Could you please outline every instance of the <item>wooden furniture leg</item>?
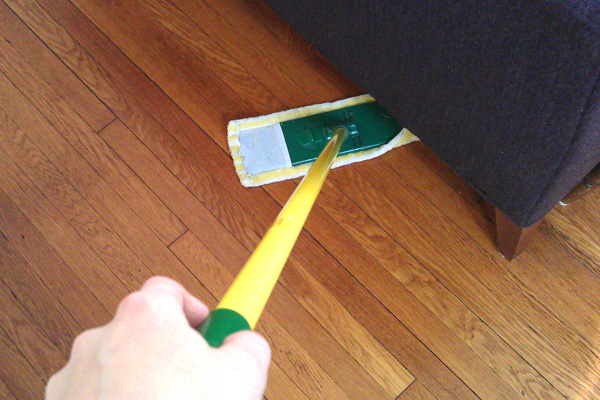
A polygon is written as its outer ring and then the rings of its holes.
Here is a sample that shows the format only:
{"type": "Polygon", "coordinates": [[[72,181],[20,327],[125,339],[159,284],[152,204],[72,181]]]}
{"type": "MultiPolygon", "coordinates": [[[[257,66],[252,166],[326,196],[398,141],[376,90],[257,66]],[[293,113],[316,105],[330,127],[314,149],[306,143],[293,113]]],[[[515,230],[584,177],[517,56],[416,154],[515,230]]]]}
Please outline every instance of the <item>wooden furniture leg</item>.
{"type": "Polygon", "coordinates": [[[517,225],[508,218],[503,212],[496,208],[495,214],[496,224],[496,228],[498,248],[501,254],[506,258],[511,261],[519,255],[526,246],[537,227],[539,221],[530,227],[524,228],[517,225]]]}

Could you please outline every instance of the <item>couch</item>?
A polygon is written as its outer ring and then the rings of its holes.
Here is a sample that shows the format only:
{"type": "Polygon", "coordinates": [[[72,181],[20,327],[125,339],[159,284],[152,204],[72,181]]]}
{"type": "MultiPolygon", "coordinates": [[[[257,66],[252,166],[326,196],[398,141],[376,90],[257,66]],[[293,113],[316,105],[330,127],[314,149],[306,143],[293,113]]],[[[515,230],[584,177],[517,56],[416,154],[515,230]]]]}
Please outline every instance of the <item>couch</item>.
{"type": "Polygon", "coordinates": [[[516,256],[536,225],[600,160],[600,85],[600,1],[584,0],[469,1],[341,0],[330,2],[311,0],[265,0],[268,4],[339,69],[371,95],[457,172],[478,193],[495,206],[500,250],[509,258],[516,256]]]}

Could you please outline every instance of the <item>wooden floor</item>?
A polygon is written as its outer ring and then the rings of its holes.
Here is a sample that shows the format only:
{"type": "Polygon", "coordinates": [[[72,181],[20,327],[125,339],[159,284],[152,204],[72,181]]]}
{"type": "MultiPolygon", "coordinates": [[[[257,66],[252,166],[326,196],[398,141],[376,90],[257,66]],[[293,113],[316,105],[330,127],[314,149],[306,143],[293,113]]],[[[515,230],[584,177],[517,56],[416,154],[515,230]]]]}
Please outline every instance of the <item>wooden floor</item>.
{"type": "MultiPolygon", "coordinates": [[[[84,329],[107,323],[121,298],[157,273],[175,278],[213,307],[298,182],[286,182],[247,190],[240,185],[227,150],[226,125],[228,121],[356,95],[362,93],[257,0],[3,0],[0,7],[0,399],[41,399],[47,378],[65,363],[73,338],[84,329]]],[[[600,192],[552,212],[543,222],[527,251],[511,264],[499,255],[494,245],[493,224],[477,196],[422,143],[413,143],[377,159],[332,171],[258,327],[273,346],[273,360],[266,397],[270,399],[600,399],[600,192]]]]}

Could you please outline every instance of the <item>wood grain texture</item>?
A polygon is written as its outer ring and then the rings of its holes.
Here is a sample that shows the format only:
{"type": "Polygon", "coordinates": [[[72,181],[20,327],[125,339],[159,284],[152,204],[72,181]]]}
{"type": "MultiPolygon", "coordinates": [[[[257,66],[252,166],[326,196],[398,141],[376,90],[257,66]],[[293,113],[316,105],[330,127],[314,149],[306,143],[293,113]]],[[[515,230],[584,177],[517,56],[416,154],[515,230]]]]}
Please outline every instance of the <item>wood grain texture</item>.
{"type": "Polygon", "coordinates": [[[111,302],[112,292],[117,290],[113,287],[105,287],[102,280],[96,278],[95,265],[88,265],[82,262],[87,257],[81,257],[77,241],[72,244],[72,238],[78,238],[77,233],[73,234],[65,220],[58,218],[55,210],[46,203],[44,195],[35,187],[21,171],[8,161],[6,153],[0,152],[0,167],[1,187],[6,197],[8,192],[13,203],[4,201],[0,229],[13,246],[22,256],[35,273],[78,321],[87,328],[106,323],[108,319],[108,313],[105,304],[114,305],[117,298],[111,302]],[[104,296],[100,301],[84,282],[95,282],[96,291],[104,296]],[[55,249],[46,239],[47,238],[60,246],[55,249]],[[71,262],[71,266],[64,261],[60,254],[71,262]],[[31,221],[35,221],[35,227],[31,221]]]}
{"type": "MultiPolygon", "coordinates": [[[[78,169],[76,154],[69,152],[72,156],[70,161],[65,158],[58,158],[57,162],[53,163],[46,157],[47,151],[39,149],[26,135],[7,115],[0,111],[0,120],[6,133],[0,141],[10,159],[16,164],[20,160],[28,160],[23,165],[23,171],[33,184],[43,192],[50,200],[53,206],[59,209],[62,216],[71,222],[81,234],[96,247],[102,249],[100,253],[104,255],[104,262],[97,262],[93,256],[92,260],[96,261],[88,267],[82,276],[88,277],[88,284],[93,286],[97,282],[106,282],[106,292],[103,296],[109,306],[116,306],[120,294],[123,294],[123,282],[139,281],[136,276],[137,268],[141,268],[141,263],[135,258],[130,256],[127,246],[123,241],[92,207],[88,202],[57,167],[56,163],[64,166],[71,163],[71,171],[78,169]],[[114,280],[114,271],[109,268],[100,267],[106,262],[115,265],[121,274],[122,280],[114,280]]],[[[52,137],[51,133],[39,138],[48,139],[52,137]]]]}
{"type": "MultiPolygon", "coordinates": [[[[61,352],[68,354],[72,343],[77,334],[81,331],[81,327],[65,307],[61,304],[59,299],[51,292],[39,276],[35,275],[34,270],[12,246],[4,235],[0,232],[0,262],[2,267],[0,279],[4,282],[14,298],[19,301],[39,326],[43,326],[53,343],[61,352]]],[[[15,207],[4,193],[0,191],[0,200],[3,206],[2,213],[6,213],[6,207],[15,207]]]]}
{"type": "Polygon", "coordinates": [[[67,361],[69,352],[61,352],[52,342],[43,330],[34,322],[32,317],[14,297],[9,288],[0,281],[0,306],[3,311],[0,315],[0,324],[7,335],[36,371],[46,383],[50,376],[63,366],[67,361]]]}
{"type": "Polygon", "coordinates": [[[569,249],[569,253],[573,255],[577,260],[596,275],[600,275],[600,263],[596,262],[600,255],[600,243],[594,234],[586,233],[584,229],[580,229],[577,225],[573,224],[570,219],[565,217],[559,213],[551,213],[548,217],[548,221],[554,232],[557,239],[561,244],[569,249]]]}
{"type": "Polygon", "coordinates": [[[4,329],[0,329],[0,353],[2,356],[2,368],[0,368],[0,377],[8,390],[12,393],[13,397],[20,399],[39,399],[44,397],[45,382],[38,374],[30,363],[9,338],[4,329]]]}
{"type": "Polygon", "coordinates": [[[420,381],[414,381],[396,400],[436,400],[436,398],[428,391],[426,387],[421,384],[420,381]]]}
{"type": "Polygon", "coordinates": [[[241,99],[250,104],[260,104],[264,111],[282,107],[281,103],[265,88],[261,82],[245,69],[220,46],[181,11],[167,1],[162,0],[144,1],[139,4],[149,11],[149,16],[155,19],[170,32],[204,64],[209,69],[225,83],[232,82],[240,83],[230,87],[241,99]]]}
{"type": "Polygon", "coordinates": [[[106,247],[101,254],[114,260],[111,265],[123,257],[127,257],[128,262],[120,262],[113,272],[126,275],[120,279],[137,288],[150,274],[167,274],[178,269],[182,274],[182,278],[189,275],[189,271],[170,254],[157,237],[150,229],[93,169],[58,134],[41,135],[39,130],[28,132],[34,134],[36,139],[35,145],[24,135],[19,134],[17,129],[12,141],[6,140],[5,143],[10,146],[15,155],[19,153],[24,157],[33,157],[32,163],[26,165],[30,170],[30,176],[37,179],[39,183],[47,185],[47,190],[54,193],[57,201],[65,199],[64,212],[81,208],[87,203],[99,214],[93,211],[83,212],[83,218],[92,218],[89,224],[104,223],[105,228],[98,231],[108,235],[110,239],[98,245],[106,247]],[[61,197],[61,191],[56,188],[62,188],[69,195],[61,197]],[[53,177],[53,180],[42,180],[45,175],[53,177]],[[118,251],[111,250],[113,245],[120,246],[118,251]],[[81,193],[86,196],[86,200],[81,199],[81,193]],[[144,241],[139,240],[140,235],[144,237],[144,241]],[[47,160],[46,155],[53,158],[47,160]]]}
{"type": "Polygon", "coordinates": [[[600,204],[600,195],[597,191],[593,191],[588,195],[564,207],[557,207],[554,211],[568,217],[574,225],[578,226],[582,231],[589,235],[600,235],[600,228],[594,223],[599,216],[598,207],[600,204]]]}
{"type": "Polygon", "coordinates": [[[545,280],[551,280],[559,284],[563,281],[565,289],[590,305],[597,313],[600,309],[600,299],[596,296],[590,296],[589,293],[594,293],[600,290],[600,282],[596,279],[596,275],[577,260],[575,256],[571,254],[559,235],[557,235],[555,229],[547,221],[543,221],[540,225],[540,231],[544,232],[539,239],[533,242],[531,247],[528,251],[541,265],[541,276],[549,277],[545,280]]]}
{"type": "MultiPolygon", "coordinates": [[[[180,42],[173,37],[166,28],[154,22],[135,0],[126,0],[115,4],[109,4],[102,1],[91,1],[73,2],[77,7],[92,21],[137,64],[145,66],[144,71],[152,80],[163,82],[168,76],[169,85],[160,87],[170,96],[185,96],[188,101],[180,105],[188,114],[199,119],[209,119],[224,127],[229,120],[252,115],[252,111],[243,100],[236,96],[233,90],[219,78],[198,59],[180,42]],[[171,54],[176,59],[164,59],[162,54],[171,54]]],[[[265,113],[270,109],[268,104],[262,103],[262,108],[265,113]]],[[[223,136],[220,143],[226,145],[223,136]]]]}
{"type": "Polygon", "coordinates": [[[0,397],[7,400],[15,400],[15,399],[14,395],[10,391],[4,382],[0,379],[0,397]]]}
{"type": "Polygon", "coordinates": [[[92,129],[99,130],[114,119],[114,115],[72,72],[68,70],[34,34],[27,26],[23,24],[9,8],[4,3],[0,3],[0,31],[7,42],[16,48],[26,50],[21,53],[40,75],[42,79],[55,89],[60,95],[92,129]]]}
{"type": "MultiPolygon", "coordinates": [[[[570,287],[567,276],[584,273],[584,269],[572,268],[572,261],[564,247],[557,243],[550,245],[542,252],[538,251],[540,242],[550,242],[548,237],[541,237],[533,242],[531,248],[516,262],[499,264],[514,278],[521,282],[520,289],[532,297],[538,297],[562,318],[594,344],[597,336],[596,330],[600,323],[597,319],[598,312],[593,303],[596,298],[582,293],[576,294],[580,285],[591,286],[598,283],[594,280],[579,281],[577,287],[570,287]],[[571,272],[567,275],[562,273],[567,269],[571,272]],[[537,257],[544,257],[538,263],[537,257]]],[[[494,252],[495,245],[487,232],[491,233],[493,229],[491,222],[486,219],[475,192],[460,181],[453,171],[440,160],[433,157],[431,151],[426,149],[424,145],[418,144],[397,152],[393,152],[382,157],[413,189],[424,196],[429,195],[432,202],[466,232],[472,238],[500,261],[500,256],[494,252]],[[466,213],[473,218],[463,218],[466,213]],[[456,183],[444,185],[446,181],[456,183]]],[[[542,222],[542,227],[549,222],[556,211],[550,214],[549,218],[542,222]]]]}
{"type": "MultiPolygon", "coordinates": [[[[4,0],[0,5],[0,219],[0,306],[7,311],[0,319],[0,352],[12,364],[0,373],[0,398],[40,398],[46,377],[63,362],[73,338],[80,330],[107,322],[120,299],[154,274],[173,276],[213,307],[294,189],[298,180],[252,189],[242,188],[233,169],[225,138],[226,123],[233,118],[253,116],[347,97],[362,92],[259,0],[130,0],[108,3],[98,0],[4,0]]],[[[374,160],[332,171],[258,326],[275,350],[266,399],[352,398],[387,399],[584,399],[600,397],[598,334],[600,303],[597,194],[549,214],[529,248],[511,265],[497,253],[485,204],[458,176],[422,143],[414,143],[374,160]]]]}
{"type": "Polygon", "coordinates": [[[409,200],[415,193],[402,185],[382,185],[383,175],[392,173],[383,166],[377,168],[361,165],[345,169],[347,174],[354,172],[350,179],[339,181],[334,170],[330,178],[332,182],[347,187],[346,191],[353,194],[353,198],[362,208],[388,231],[447,287],[489,324],[497,332],[502,332],[502,336],[506,336],[506,331],[512,331],[510,343],[528,362],[532,362],[553,385],[576,395],[597,390],[586,374],[596,374],[585,365],[594,364],[597,356],[596,351],[569,326],[561,320],[554,317],[543,305],[523,294],[519,287],[520,282],[510,278],[506,271],[500,268],[490,254],[473,245],[463,245],[472,241],[465,233],[446,222],[446,217],[427,202],[409,200]],[[553,339],[551,344],[539,339],[540,330],[553,339]],[[474,264],[464,264],[465,259],[480,259],[474,264]],[[380,189],[383,196],[368,196],[380,189]],[[544,357],[538,352],[539,346],[545,347],[544,357]],[[566,369],[571,371],[569,379],[565,379],[566,369]],[[535,329],[526,321],[536,321],[535,329]],[[573,375],[573,369],[581,372],[573,375]],[[541,357],[533,361],[530,357],[541,357]],[[436,242],[445,244],[437,247],[436,242]],[[506,312],[496,313],[505,308],[506,312]],[[418,226],[413,218],[418,218],[418,226]],[[558,373],[557,368],[564,372],[558,373]]]}
{"type": "MultiPolygon", "coordinates": [[[[73,147],[115,190],[157,234],[164,243],[168,244],[181,235],[186,229],[155,195],[139,182],[129,169],[114,156],[91,129],[48,83],[43,80],[20,55],[13,47],[0,42],[0,46],[5,57],[0,57],[0,62],[4,61],[0,68],[20,89],[37,108],[73,147]],[[7,57],[13,60],[9,63],[7,57]]],[[[4,90],[11,94],[9,98],[13,100],[10,104],[19,108],[32,108],[16,91],[3,81],[4,90]]]]}
{"type": "Polygon", "coordinates": [[[302,97],[306,95],[308,89],[293,80],[294,78],[284,73],[275,61],[270,59],[269,54],[263,53],[247,40],[241,33],[245,30],[228,23],[218,12],[203,1],[193,2],[166,2],[161,2],[164,8],[182,10],[194,24],[213,40],[245,70],[259,81],[278,99],[286,105],[292,104],[296,107],[303,106],[302,97]]]}
{"type": "MultiPolygon", "coordinates": [[[[340,92],[340,96],[347,97],[354,96],[362,93],[361,89],[346,78],[334,67],[316,52],[314,48],[307,46],[306,42],[265,5],[259,2],[223,0],[223,2],[211,0],[206,0],[208,4],[229,20],[233,26],[241,26],[238,21],[244,21],[245,29],[239,29],[239,33],[247,37],[252,43],[275,61],[279,65],[286,66],[291,64],[299,73],[295,79],[302,83],[304,87],[311,87],[310,95],[316,97],[325,93],[340,92]],[[290,37],[289,41],[282,41],[279,32],[285,31],[284,37],[290,37]],[[306,80],[307,75],[312,77],[306,80]]],[[[188,10],[187,5],[194,2],[188,0],[179,2],[187,3],[183,8],[188,10]]],[[[327,99],[320,100],[316,98],[317,102],[332,101],[327,99]]]]}

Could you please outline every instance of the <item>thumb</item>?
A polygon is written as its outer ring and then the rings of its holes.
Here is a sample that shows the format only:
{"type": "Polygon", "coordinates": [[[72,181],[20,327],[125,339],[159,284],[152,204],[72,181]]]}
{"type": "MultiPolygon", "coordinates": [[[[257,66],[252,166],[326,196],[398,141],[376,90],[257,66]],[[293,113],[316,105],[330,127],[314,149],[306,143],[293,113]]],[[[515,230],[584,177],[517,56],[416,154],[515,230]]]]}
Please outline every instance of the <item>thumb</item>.
{"type": "Polygon", "coordinates": [[[234,362],[238,362],[246,368],[263,373],[265,377],[269,368],[271,357],[271,350],[269,344],[263,336],[257,333],[250,331],[239,331],[227,337],[220,348],[220,351],[227,354],[228,358],[232,359],[234,362]]]}

